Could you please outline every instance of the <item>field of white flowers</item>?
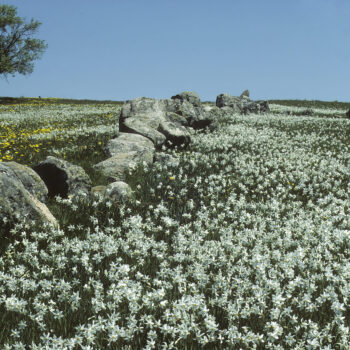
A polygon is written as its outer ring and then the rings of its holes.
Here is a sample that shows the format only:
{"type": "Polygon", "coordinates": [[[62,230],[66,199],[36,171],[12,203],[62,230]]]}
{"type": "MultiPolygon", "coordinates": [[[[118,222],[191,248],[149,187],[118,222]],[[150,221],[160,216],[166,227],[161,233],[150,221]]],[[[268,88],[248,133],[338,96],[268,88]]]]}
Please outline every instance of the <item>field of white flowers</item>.
{"type": "MultiPolygon", "coordinates": [[[[343,118],[345,110],[317,110],[313,116],[302,116],[299,109],[271,104],[271,113],[263,115],[233,115],[222,122],[214,133],[192,131],[192,142],[186,151],[162,149],[181,158],[179,167],[144,166],[136,169],[137,177],[131,182],[137,200],[128,206],[115,204],[98,197],[91,203],[78,198],[52,200],[47,204],[62,225],[60,230],[21,223],[13,227],[0,257],[0,349],[299,349],[350,349],[350,120],[343,118]]],[[[56,105],[50,106],[3,107],[0,111],[0,123],[9,130],[32,127],[17,145],[39,144],[23,162],[10,151],[16,149],[14,141],[4,161],[10,159],[31,165],[47,154],[63,156],[73,162],[86,156],[85,165],[94,152],[99,159],[101,148],[114,133],[119,107],[111,105],[91,106],[56,105]],[[67,138],[58,144],[57,134],[67,138]]],[[[11,142],[8,136],[0,141],[4,145],[11,142]]]]}

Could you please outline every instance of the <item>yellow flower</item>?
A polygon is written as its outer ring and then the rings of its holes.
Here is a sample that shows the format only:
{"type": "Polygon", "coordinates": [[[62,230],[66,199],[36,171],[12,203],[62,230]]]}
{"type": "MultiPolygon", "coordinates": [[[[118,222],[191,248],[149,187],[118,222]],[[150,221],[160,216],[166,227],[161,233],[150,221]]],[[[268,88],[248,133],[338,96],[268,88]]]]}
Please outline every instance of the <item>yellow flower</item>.
{"type": "Polygon", "coordinates": [[[168,178],[171,180],[175,180],[175,176],[172,176],[168,178]]]}

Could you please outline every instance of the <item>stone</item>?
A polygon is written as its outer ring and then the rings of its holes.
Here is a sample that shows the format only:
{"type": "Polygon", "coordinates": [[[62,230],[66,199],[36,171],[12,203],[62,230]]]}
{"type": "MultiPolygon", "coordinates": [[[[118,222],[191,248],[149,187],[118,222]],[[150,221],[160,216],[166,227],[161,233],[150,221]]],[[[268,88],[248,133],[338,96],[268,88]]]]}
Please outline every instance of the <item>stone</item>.
{"type": "Polygon", "coordinates": [[[251,101],[244,91],[240,97],[232,96],[228,94],[221,94],[217,96],[216,102],[216,106],[220,108],[227,108],[227,107],[231,108],[234,113],[246,114],[251,113],[264,113],[270,111],[269,106],[267,101],[251,101]]]}
{"type": "Polygon", "coordinates": [[[93,168],[97,171],[101,172],[107,179],[109,181],[125,181],[126,176],[130,169],[135,168],[141,163],[141,165],[144,161],[149,165],[153,164],[153,151],[145,150],[140,152],[136,151],[132,151],[123,153],[118,153],[111,157],[94,165],[93,168]]]}
{"type": "Polygon", "coordinates": [[[152,141],[157,149],[160,149],[162,145],[166,142],[166,138],[164,135],[157,131],[160,122],[155,122],[150,118],[140,116],[136,117],[126,118],[120,125],[120,131],[123,132],[134,133],[139,134],[146,137],[152,141]]]}
{"type": "Polygon", "coordinates": [[[111,200],[112,202],[116,202],[121,203],[130,201],[134,198],[134,194],[130,186],[126,183],[122,181],[116,181],[111,183],[107,186],[96,186],[91,189],[91,195],[94,196],[98,195],[102,196],[105,200],[111,200]]]}
{"type": "Polygon", "coordinates": [[[172,112],[166,112],[167,119],[171,122],[173,122],[179,124],[183,126],[188,126],[188,122],[186,118],[183,116],[179,114],[172,112]]]}
{"type": "Polygon", "coordinates": [[[200,129],[200,126],[198,125],[198,121],[203,119],[203,114],[202,116],[203,111],[203,107],[196,107],[192,104],[187,101],[175,100],[175,113],[181,116],[186,119],[186,123],[183,125],[188,126],[189,126],[195,129],[200,129]]]}
{"type": "Polygon", "coordinates": [[[250,96],[249,90],[244,90],[240,96],[240,98],[249,98],[250,96]]]}
{"type": "Polygon", "coordinates": [[[349,118],[350,118],[350,108],[346,113],[346,117],[349,118]]]}
{"type": "Polygon", "coordinates": [[[189,133],[186,129],[186,128],[179,124],[169,121],[162,122],[159,124],[158,131],[159,131],[166,136],[167,142],[171,147],[174,146],[181,146],[185,147],[189,144],[191,139],[189,133]]]}
{"type": "MultiPolygon", "coordinates": [[[[59,225],[45,204],[41,202],[31,193],[26,189],[19,176],[15,175],[17,173],[10,168],[14,165],[7,166],[6,162],[4,163],[0,163],[0,217],[2,218],[6,217],[10,221],[14,223],[19,222],[35,221],[37,223],[41,224],[48,223],[58,229],[59,225]]],[[[0,232],[2,236],[8,233],[6,232],[0,232]]],[[[27,173],[31,173],[29,169],[27,173]]]]}
{"type": "Polygon", "coordinates": [[[193,105],[186,100],[183,101],[179,99],[173,100],[159,100],[142,97],[130,101],[126,101],[122,108],[119,120],[119,128],[120,132],[131,133],[135,133],[148,138],[154,143],[155,148],[159,150],[166,142],[169,144],[170,139],[176,137],[177,143],[183,140],[185,146],[189,136],[185,128],[181,127],[189,124],[189,120],[196,112],[193,105]],[[182,108],[186,108],[191,110],[191,112],[180,113],[182,108]]]}
{"type": "Polygon", "coordinates": [[[236,109],[239,113],[240,109],[237,108],[238,104],[240,104],[240,100],[239,98],[225,93],[226,94],[221,94],[217,96],[216,101],[216,106],[220,108],[225,107],[230,107],[236,109]]]}
{"type": "Polygon", "coordinates": [[[155,147],[152,141],[146,137],[138,134],[121,132],[119,136],[109,141],[106,147],[106,153],[109,158],[93,166],[93,168],[103,174],[110,181],[123,181],[128,173],[130,168],[135,168],[144,162],[149,165],[153,164],[153,160],[155,149],[155,147]]]}
{"type": "Polygon", "coordinates": [[[155,157],[154,161],[162,165],[174,167],[178,167],[180,162],[179,158],[163,152],[160,152],[155,154],[155,157]]]}
{"type": "Polygon", "coordinates": [[[150,98],[141,97],[130,101],[126,101],[122,107],[119,119],[119,131],[121,132],[134,133],[139,134],[151,140],[154,144],[156,148],[160,148],[165,143],[166,139],[164,135],[157,131],[157,129],[161,121],[167,121],[165,114],[163,102],[150,98]]]}
{"type": "Polygon", "coordinates": [[[267,101],[257,101],[253,102],[250,102],[244,105],[242,109],[242,114],[255,113],[264,113],[270,111],[269,106],[267,101]]]}
{"type": "Polygon", "coordinates": [[[198,93],[186,91],[171,97],[173,100],[177,99],[183,102],[183,101],[187,101],[188,102],[196,107],[201,107],[200,100],[198,93]]]}
{"type": "Polygon", "coordinates": [[[114,201],[119,203],[128,202],[135,198],[132,190],[130,186],[126,183],[122,181],[117,181],[108,185],[106,188],[105,196],[110,200],[114,201]]]}
{"type": "Polygon", "coordinates": [[[22,183],[28,192],[30,193],[40,201],[45,203],[47,199],[48,194],[48,190],[45,184],[38,174],[34,170],[27,166],[18,163],[13,161],[2,163],[6,165],[6,167],[11,169],[15,175],[22,183]]]}
{"type": "Polygon", "coordinates": [[[48,156],[44,161],[33,167],[34,171],[37,172],[48,188],[48,192],[49,197],[53,197],[57,195],[61,196],[63,198],[80,194],[89,195],[91,188],[91,180],[82,167],[72,164],[65,160],[51,156],[48,156]]]}
{"type": "Polygon", "coordinates": [[[125,153],[134,151],[141,152],[148,149],[149,151],[154,152],[155,148],[153,142],[149,139],[143,136],[138,134],[128,133],[120,133],[118,137],[112,139],[106,144],[105,152],[108,157],[111,157],[119,153],[125,153]]]}

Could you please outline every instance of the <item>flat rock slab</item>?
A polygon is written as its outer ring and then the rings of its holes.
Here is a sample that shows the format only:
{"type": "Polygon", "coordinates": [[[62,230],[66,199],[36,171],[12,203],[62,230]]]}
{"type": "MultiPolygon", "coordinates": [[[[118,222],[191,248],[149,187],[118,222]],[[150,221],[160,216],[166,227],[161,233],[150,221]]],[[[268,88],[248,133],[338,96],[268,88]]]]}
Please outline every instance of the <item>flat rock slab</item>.
{"type": "Polygon", "coordinates": [[[91,188],[91,180],[82,167],[69,163],[68,161],[51,156],[48,156],[44,161],[33,167],[33,168],[45,183],[48,189],[50,198],[59,194],[62,198],[66,198],[69,196],[74,196],[82,193],[89,195],[91,188]]]}

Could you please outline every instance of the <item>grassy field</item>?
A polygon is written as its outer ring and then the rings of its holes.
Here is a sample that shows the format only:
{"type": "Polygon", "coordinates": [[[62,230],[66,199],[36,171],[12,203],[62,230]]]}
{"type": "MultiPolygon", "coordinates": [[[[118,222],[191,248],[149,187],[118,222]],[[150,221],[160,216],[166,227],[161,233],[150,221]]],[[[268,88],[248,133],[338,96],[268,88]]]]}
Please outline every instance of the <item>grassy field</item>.
{"type": "MultiPolygon", "coordinates": [[[[61,230],[19,222],[2,235],[0,261],[0,349],[350,349],[350,120],[344,117],[350,104],[315,101],[270,101],[271,112],[263,115],[233,115],[221,121],[215,133],[191,131],[192,142],[186,151],[163,149],[164,153],[177,155],[181,161],[178,167],[140,166],[127,179],[135,194],[135,200],[128,205],[115,203],[98,197],[89,202],[78,198],[63,199],[56,196],[46,204],[60,223],[61,230]]],[[[106,180],[91,167],[106,157],[104,147],[117,130],[120,102],[50,99],[0,98],[0,161],[13,161],[32,166],[52,154],[84,167],[95,185],[107,184],[106,180]]]]}

